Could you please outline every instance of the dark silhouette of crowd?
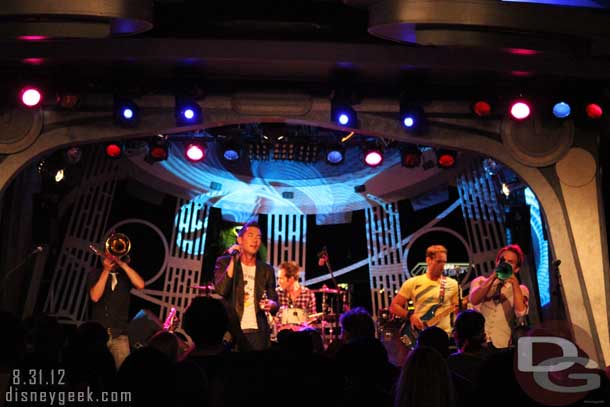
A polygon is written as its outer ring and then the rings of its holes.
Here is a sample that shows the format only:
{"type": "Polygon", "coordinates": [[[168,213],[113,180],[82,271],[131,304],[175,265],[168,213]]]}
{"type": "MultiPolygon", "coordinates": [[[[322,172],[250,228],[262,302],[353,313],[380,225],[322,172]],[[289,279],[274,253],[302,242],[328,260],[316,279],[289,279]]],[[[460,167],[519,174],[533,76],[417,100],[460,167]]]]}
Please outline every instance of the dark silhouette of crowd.
{"type": "MultiPolygon", "coordinates": [[[[71,331],[50,316],[36,316],[23,321],[7,312],[0,312],[2,328],[0,350],[0,387],[5,405],[11,405],[4,396],[8,390],[49,391],[106,391],[129,392],[132,398],[128,403],[108,403],[108,405],[154,406],[225,406],[282,404],[288,406],[483,406],[500,400],[510,405],[545,405],[524,392],[515,375],[513,348],[497,351],[487,348],[483,316],[474,310],[462,311],[455,321],[453,337],[456,347],[450,351],[451,340],[443,330],[432,327],[424,330],[402,367],[389,363],[385,343],[376,338],[377,326],[364,308],[354,308],[341,316],[341,337],[325,350],[320,333],[313,329],[281,331],[270,350],[237,352],[228,332],[230,318],[225,301],[211,297],[196,297],[182,316],[182,329],[190,337],[189,346],[177,334],[166,331],[155,332],[144,347],[133,350],[117,371],[107,344],[108,333],[98,322],[86,322],[71,331]],[[63,370],[66,374],[61,382],[14,385],[15,368],[26,375],[29,368],[44,372],[63,370]]],[[[604,404],[608,399],[608,379],[600,369],[601,387],[569,405],[604,404]]],[[[88,405],[85,401],[66,405],[88,405]]]]}

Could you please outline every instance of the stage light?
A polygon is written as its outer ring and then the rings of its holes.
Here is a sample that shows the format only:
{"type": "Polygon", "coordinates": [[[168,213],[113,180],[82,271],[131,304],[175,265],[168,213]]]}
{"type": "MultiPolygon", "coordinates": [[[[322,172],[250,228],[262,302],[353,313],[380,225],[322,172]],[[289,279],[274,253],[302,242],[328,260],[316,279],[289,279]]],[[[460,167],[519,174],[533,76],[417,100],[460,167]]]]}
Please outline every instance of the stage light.
{"type": "Polygon", "coordinates": [[[414,168],[418,167],[421,163],[421,159],[422,155],[418,147],[414,145],[406,145],[401,148],[401,165],[407,168],[414,168]]]}
{"type": "Polygon", "coordinates": [[[336,123],[342,126],[351,127],[355,127],[357,123],[357,115],[353,108],[346,104],[335,102],[333,102],[331,108],[331,121],[336,123]]]}
{"type": "Polygon", "coordinates": [[[355,111],[352,107],[349,101],[350,97],[345,90],[336,91],[331,101],[331,115],[330,120],[342,126],[351,127],[357,127],[357,115],[355,111]]]}
{"type": "Polygon", "coordinates": [[[21,88],[19,100],[25,107],[32,108],[38,107],[41,104],[43,97],[41,90],[35,87],[29,86],[22,89],[21,88]]]}
{"type": "Polygon", "coordinates": [[[425,121],[424,115],[424,111],[422,107],[412,103],[408,102],[402,101],[400,107],[400,122],[402,127],[406,130],[413,132],[415,132],[423,129],[425,121]]]}
{"type": "Polygon", "coordinates": [[[123,145],[115,142],[111,142],[111,143],[106,144],[105,149],[106,156],[110,158],[115,159],[121,157],[123,152],[123,145]]]}
{"type": "Polygon", "coordinates": [[[376,167],[382,164],[383,160],[383,155],[382,151],[378,148],[374,147],[369,147],[364,150],[364,160],[365,164],[371,167],[376,167]]]}
{"type": "Polygon", "coordinates": [[[603,111],[602,106],[596,103],[588,103],[585,108],[585,110],[587,117],[593,120],[597,120],[601,118],[603,115],[603,111]]]}
{"type": "Polygon", "coordinates": [[[492,111],[492,107],[490,103],[484,100],[479,100],[475,102],[472,105],[471,109],[474,114],[479,117],[487,117],[491,115],[492,111]]]}
{"type": "Polygon", "coordinates": [[[510,113],[511,117],[517,120],[524,120],[529,117],[531,113],[531,109],[529,103],[523,100],[515,102],[511,104],[510,109],[510,113]]]}
{"type": "Polygon", "coordinates": [[[187,145],[185,150],[185,154],[187,159],[192,162],[199,162],[205,159],[206,153],[206,147],[202,144],[198,142],[192,142],[187,145]]]}
{"type": "Polygon", "coordinates": [[[65,161],[69,164],[71,165],[76,164],[81,161],[82,155],[82,151],[80,147],[71,147],[66,150],[65,153],[65,161]]]}
{"type": "Polygon", "coordinates": [[[327,149],[326,154],[326,162],[331,165],[337,165],[343,162],[345,158],[345,148],[341,146],[332,146],[327,149]]]}
{"type": "Polygon", "coordinates": [[[64,178],[65,174],[64,169],[59,169],[55,174],[54,179],[56,183],[57,183],[61,182],[64,178]]]}
{"type": "Polygon", "coordinates": [[[226,143],[222,145],[223,157],[225,160],[230,161],[234,161],[239,160],[240,156],[240,151],[241,149],[236,145],[232,143],[226,143]]]}
{"type": "Polygon", "coordinates": [[[436,151],[437,163],[437,167],[446,169],[454,167],[456,163],[456,152],[451,150],[440,149],[436,151]]]}
{"type": "Polygon", "coordinates": [[[201,107],[197,104],[195,100],[185,97],[176,97],[175,114],[176,124],[179,126],[184,126],[203,123],[203,118],[202,111],[201,107]]]}
{"type": "Polygon", "coordinates": [[[56,95],[56,101],[58,106],[64,109],[71,109],[75,108],[78,104],[80,99],[79,95],[72,93],[64,93],[56,95]]]}
{"type": "Polygon", "coordinates": [[[133,127],[138,125],[140,116],[139,113],[139,109],[137,105],[132,101],[127,99],[120,99],[115,99],[114,106],[114,120],[115,124],[127,127],[133,127]]]}
{"type": "Polygon", "coordinates": [[[145,160],[150,163],[163,161],[168,159],[169,155],[169,147],[168,142],[166,137],[162,135],[157,135],[159,136],[153,138],[148,144],[148,153],[145,160]]]}
{"type": "Polygon", "coordinates": [[[571,112],[571,108],[569,104],[565,102],[561,101],[559,102],[558,102],[553,105],[552,112],[555,117],[559,119],[564,119],[570,116],[571,112]]]}

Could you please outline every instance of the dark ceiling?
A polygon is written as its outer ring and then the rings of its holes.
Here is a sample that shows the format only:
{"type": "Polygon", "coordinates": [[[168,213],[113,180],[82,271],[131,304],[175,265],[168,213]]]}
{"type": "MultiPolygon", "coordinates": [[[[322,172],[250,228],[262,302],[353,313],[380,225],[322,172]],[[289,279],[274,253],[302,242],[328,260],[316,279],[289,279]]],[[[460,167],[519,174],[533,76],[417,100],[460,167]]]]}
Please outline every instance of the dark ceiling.
{"type": "MultiPolygon", "coordinates": [[[[6,40],[0,41],[0,70],[3,74],[5,88],[24,81],[38,80],[57,87],[106,92],[120,91],[135,94],[172,93],[182,86],[197,86],[203,89],[228,93],[253,88],[268,90],[289,88],[327,96],[338,80],[346,80],[361,94],[395,97],[400,88],[424,88],[427,95],[444,98],[481,88],[488,92],[518,86],[545,89],[572,87],[576,89],[604,87],[610,77],[610,21],[607,10],[519,4],[488,0],[437,2],[439,8],[423,9],[430,1],[393,2],[400,6],[413,5],[413,17],[398,7],[386,10],[383,5],[392,1],[353,0],[333,1],[258,1],[254,2],[179,0],[113,0],[109,4],[124,4],[135,9],[124,11],[135,14],[151,28],[128,36],[73,38],[65,39],[59,28],[44,40],[27,41],[14,39],[24,21],[29,22],[27,34],[51,18],[33,7],[45,7],[33,1],[0,5],[0,15],[21,12],[21,17],[0,19],[0,32],[6,40]],[[400,35],[402,30],[412,30],[416,42],[380,39],[369,32],[400,35]],[[464,4],[474,4],[470,14],[460,11],[464,4]],[[398,21],[385,24],[378,15],[398,21]]],[[[76,16],[67,11],[59,15],[57,24],[91,22],[91,17],[76,16]]],[[[57,9],[69,1],[56,1],[57,9]]]]}

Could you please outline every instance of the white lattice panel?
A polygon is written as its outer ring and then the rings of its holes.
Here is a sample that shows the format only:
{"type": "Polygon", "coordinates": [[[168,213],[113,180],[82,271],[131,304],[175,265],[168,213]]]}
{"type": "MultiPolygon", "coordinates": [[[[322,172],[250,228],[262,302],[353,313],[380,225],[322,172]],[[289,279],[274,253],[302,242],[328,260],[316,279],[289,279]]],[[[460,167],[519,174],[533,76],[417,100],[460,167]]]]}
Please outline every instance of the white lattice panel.
{"type": "Polygon", "coordinates": [[[495,268],[495,257],[498,250],[505,245],[506,239],[504,229],[504,218],[502,206],[498,199],[499,193],[490,174],[484,170],[478,161],[467,171],[457,178],[457,187],[460,195],[462,209],[469,243],[473,253],[473,265],[476,271],[476,275],[487,275],[495,268]]]}
{"type": "Polygon", "coordinates": [[[267,258],[267,262],[277,268],[280,264],[286,261],[295,261],[303,272],[301,277],[305,279],[305,274],[304,269],[306,262],[306,245],[307,219],[305,215],[293,214],[270,214],[268,217],[268,223],[267,232],[268,236],[267,245],[268,250],[267,258]]]}
{"type": "Polygon", "coordinates": [[[85,151],[83,158],[88,164],[84,170],[83,179],[74,196],[73,207],[66,233],[53,274],[50,288],[44,306],[45,312],[76,323],[85,320],[88,301],[87,274],[92,268],[96,267],[97,257],[89,251],[88,245],[92,243],[98,243],[102,240],[111,206],[117,179],[119,175],[117,162],[106,159],[105,155],[97,149],[85,151]]]}
{"type": "Polygon", "coordinates": [[[400,222],[397,203],[378,200],[379,205],[365,209],[366,219],[366,228],[369,269],[373,316],[376,318],[379,310],[388,307],[394,294],[400,287],[405,277],[405,271],[402,263],[400,222]]]}
{"type": "Polygon", "coordinates": [[[398,263],[399,264],[370,266],[371,289],[373,310],[375,310],[375,316],[377,316],[377,311],[385,308],[389,308],[393,297],[398,291],[405,280],[405,275],[402,268],[402,264],[398,263]]]}

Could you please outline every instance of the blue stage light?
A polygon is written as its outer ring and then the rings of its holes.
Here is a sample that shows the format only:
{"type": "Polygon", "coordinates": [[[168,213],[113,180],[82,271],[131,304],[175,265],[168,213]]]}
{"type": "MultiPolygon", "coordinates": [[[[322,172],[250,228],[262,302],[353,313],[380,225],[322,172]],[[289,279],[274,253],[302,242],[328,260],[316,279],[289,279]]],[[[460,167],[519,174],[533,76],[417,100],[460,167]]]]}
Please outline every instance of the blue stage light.
{"type": "Polygon", "coordinates": [[[185,97],[176,97],[175,115],[176,121],[177,126],[183,126],[203,123],[203,117],[201,107],[197,104],[195,100],[185,97]]]}
{"type": "Polygon", "coordinates": [[[231,161],[235,161],[239,159],[240,158],[240,154],[239,153],[236,149],[231,148],[224,150],[223,156],[226,160],[231,161]]]}
{"type": "Polygon", "coordinates": [[[570,105],[562,101],[557,103],[553,106],[553,114],[556,118],[563,119],[568,117],[571,113],[571,109],[570,105]]]}
{"type": "Polygon", "coordinates": [[[114,120],[115,124],[126,127],[134,127],[138,125],[140,117],[139,113],[139,109],[137,105],[132,101],[128,99],[120,98],[116,98],[114,102],[114,120]]]}
{"type": "Polygon", "coordinates": [[[133,118],[134,114],[133,110],[129,108],[124,108],[122,114],[125,119],[129,120],[133,118]]]}
{"type": "Polygon", "coordinates": [[[357,114],[353,108],[349,104],[344,101],[338,101],[334,98],[331,103],[331,121],[338,124],[342,126],[352,127],[356,127],[358,122],[357,118],[357,114]]]}
{"type": "Polygon", "coordinates": [[[184,118],[188,120],[192,120],[195,115],[194,111],[192,109],[188,108],[183,112],[183,114],[184,118]]]}
{"type": "Polygon", "coordinates": [[[400,122],[404,129],[411,132],[415,132],[423,130],[425,121],[423,108],[418,105],[414,104],[410,102],[401,102],[400,111],[400,122]]]}
{"type": "Polygon", "coordinates": [[[332,147],[327,150],[326,158],[326,162],[329,164],[333,165],[337,165],[343,162],[345,157],[345,149],[341,147],[332,147]]]}

